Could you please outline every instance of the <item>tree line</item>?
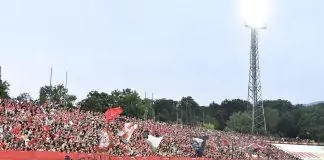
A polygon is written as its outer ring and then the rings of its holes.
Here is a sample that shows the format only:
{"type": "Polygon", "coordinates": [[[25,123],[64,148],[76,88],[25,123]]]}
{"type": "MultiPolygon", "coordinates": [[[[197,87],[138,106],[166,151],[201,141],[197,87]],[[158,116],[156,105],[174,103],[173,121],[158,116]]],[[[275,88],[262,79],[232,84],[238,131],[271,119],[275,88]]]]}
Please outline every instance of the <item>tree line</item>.
{"type": "MultiPolygon", "coordinates": [[[[190,96],[183,97],[179,100],[165,99],[155,99],[141,98],[135,90],[129,89],[115,90],[109,93],[94,91],[89,92],[85,98],[79,102],[75,103],[77,97],[68,93],[68,89],[60,84],[55,86],[44,86],[40,88],[39,97],[33,100],[28,93],[21,93],[16,99],[24,101],[29,100],[41,104],[50,101],[63,107],[74,107],[79,106],[82,110],[98,112],[104,112],[108,108],[114,106],[123,106],[125,116],[140,118],[144,120],[149,119],[154,119],[157,121],[173,123],[180,123],[190,125],[199,125],[211,129],[226,130],[244,133],[251,133],[251,115],[249,107],[251,105],[248,101],[240,99],[225,99],[219,104],[214,102],[206,106],[201,106],[190,96]]],[[[279,99],[277,100],[267,100],[263,101],[267,130],[267,134],[274,136],[309,139],[324,142],[324,104],[318,104],[311,106],[298,105],[293,105],[290,101],[279,99]]],[[[0,83],[0,98],[10,98],[8,93],[10,85],[5,81],[0,83]]]]}

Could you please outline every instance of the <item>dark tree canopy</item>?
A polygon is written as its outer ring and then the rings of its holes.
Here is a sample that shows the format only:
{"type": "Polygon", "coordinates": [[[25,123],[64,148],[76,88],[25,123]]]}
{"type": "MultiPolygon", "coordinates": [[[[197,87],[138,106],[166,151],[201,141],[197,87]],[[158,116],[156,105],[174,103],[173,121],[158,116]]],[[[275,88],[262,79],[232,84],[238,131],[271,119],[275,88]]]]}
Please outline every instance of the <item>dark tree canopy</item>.
{"type": "Polygon", "coordinates": [[[55,104],[60,104],[64,106],[70,107],[74,106],[74,102],[76,101],[77,97],[74,95],[72,95],[68,94],[68,89],[63,86],[65,85],[60,84],[59,85],[53,86],[44,86],[40,88],[39,97],[39,102],[42,103],[49,101],[55,104]]]}
{"type": "MultiPolygon", "coordinates": [[[[148,99],[141,99],[136,91],[129,89],[125,89],[121,91],[117,90],[107,93],[100,93],[96,91],[90,92],[86,98],[80,102],[81,108],[87,110],[103,112],[109,107],[118,105],[124,107],[126,115],[143,119],[152,118],[156,120],[164,122],[179,123],[194,125],[201,125],[207,128],[219,129],[223,130],[224,129],[245,133],[250,133],[251,129],[251,125],[250,112],[249,108],[251,104],[244,100],[238,99],[231,100],[227,99],[218,104],[214,102],[207,106],[201,106],[195,101],[193,97],[189,96],[184,97],[177,101],[170,99],[157,99],[153,101],[148,99]]],[[[307,138],[318,141],[324,141],[324,113],[324,104],[319,104],[315,106],[306,107],[302,105],[293,105],[290,101],[278,99],[280,100],[268,100],[264,101],[265,115],[267,127],[267,134],[270,134],[274,136],[279,136],[295,138],[298,137],[303,138],[307,138]]]]}
{"type": "Polygon", "coordinates": [[[10,86],[8,82],[6,81],[1,81],[0,79],[0,99],[9,98],[9,88],[10,86]]]}

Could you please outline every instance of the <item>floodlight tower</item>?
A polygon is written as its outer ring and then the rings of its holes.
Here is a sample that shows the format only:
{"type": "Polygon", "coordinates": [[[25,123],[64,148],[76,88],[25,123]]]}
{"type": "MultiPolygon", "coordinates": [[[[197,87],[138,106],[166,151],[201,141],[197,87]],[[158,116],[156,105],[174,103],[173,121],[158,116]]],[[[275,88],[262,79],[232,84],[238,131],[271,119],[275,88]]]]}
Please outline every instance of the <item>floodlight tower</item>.
{"type": "Polygon", "coordinates": [[[266,24],[264,20],[265,16],[264,13],[266,5],[265,6],[264,0],[245,0],[243,4],[243,17],[245,22],[245,26],[249,29],[251,33],[250,56],[249,80],[248,87],[248,101],[253,105],[247,108],[251,108],[251,114],[252,124],[251,129],[252,133],[259,134],[266,134],[266,124],[262,96],[261,84],[260,77],[259,56],[258,35],[258,31],[266,28],[266,24]]]}

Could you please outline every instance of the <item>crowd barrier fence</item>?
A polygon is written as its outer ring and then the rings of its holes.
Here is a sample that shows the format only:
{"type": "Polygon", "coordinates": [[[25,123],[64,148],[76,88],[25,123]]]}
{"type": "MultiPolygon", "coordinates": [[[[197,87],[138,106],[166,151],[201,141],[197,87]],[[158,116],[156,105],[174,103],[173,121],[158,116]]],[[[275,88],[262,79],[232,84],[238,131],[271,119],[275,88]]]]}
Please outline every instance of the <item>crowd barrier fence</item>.
{"type": "Polygon", "coordinates": [[[152,156],[148,157],[120,157],[110,156],[106,154],[91,154],[71,153],[54,152],[48,151],[0,151],[0,160],[64,160],[66,156],[68,156],[73,160],[210,160],[212,159],[204,158],[199,158],[179,157],[171,157],[173,158],[167,157],[156,157],[152,156]]]}

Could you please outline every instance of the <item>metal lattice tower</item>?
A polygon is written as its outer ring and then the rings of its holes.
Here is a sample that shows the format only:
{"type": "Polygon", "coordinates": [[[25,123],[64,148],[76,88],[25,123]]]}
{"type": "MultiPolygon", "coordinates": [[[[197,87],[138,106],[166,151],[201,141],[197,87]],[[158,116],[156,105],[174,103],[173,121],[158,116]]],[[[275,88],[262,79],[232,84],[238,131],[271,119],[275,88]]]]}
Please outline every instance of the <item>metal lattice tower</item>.
{"type": "Polygon", "coordinates": [[[248,95],[248,101],[253,105],[249,107],[248,107],[252,112],[252,117],[251,115],[252,121],[252,133],[259,134],[265,134],[266,132],[266,123],[264,113],[264,109],[263,105],[262,94],[260,76],[259,60],[258,41],[258,32],[256,28],[250,28],[251,30],[251,36],[250,57],[250,67],[249,74],[248,95]]]}

